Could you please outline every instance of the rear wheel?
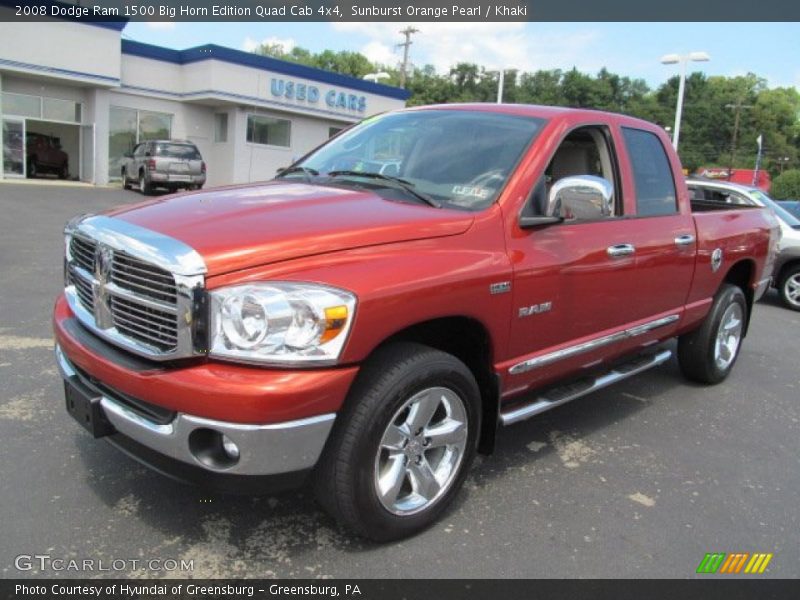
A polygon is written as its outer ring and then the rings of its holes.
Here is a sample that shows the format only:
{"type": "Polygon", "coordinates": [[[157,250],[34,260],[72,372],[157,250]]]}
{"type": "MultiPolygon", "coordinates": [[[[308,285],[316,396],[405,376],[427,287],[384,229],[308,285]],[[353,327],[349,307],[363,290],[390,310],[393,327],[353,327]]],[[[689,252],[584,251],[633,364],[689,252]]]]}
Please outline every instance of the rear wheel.
{"type": "Polygon", "coordinates": [[[121,170],[121,174],[122,184],[123,189],[130,189],[130,183],[128,179],[127,172],[125,167],[124,166],[121,170]]]}
{"type": "Polygon", "coordinates": [[[58,172],[58,177],[61,179],[68,179],[69,175],[69,172],[68,163],[64,163],[61,167],[58,172]]]}
{"type": "Polygon", "coordinates": [[[146,175],[144,171],[140,171],[139,178],[139,191],[144,195],[150,195],[152,192],[152,185],[148,181],[146,175]]]}
{"type": "Polygon", "coordinates": [[[446,509],[462,484],[475,453],[480,422],[480,399],[477,383],[468,368],[454,356],[417,344],[403,343],[389,346],[377,352],[364,368],[338,420],[314,478],[318,501],[340,521],[364,536],[377,541],[385,541],[407,537],[432,524],[446,509]]]}
{"type": "Polygon", "coordinates": [[[781,300],[786,307],[800,312],[800,264],[788,268],[782,275],[778,287],[781,300]]]}
{"type": "Polygon", "coordinates": [[[715,384],[724,380],[729,374],[739,354],[743,337],[747,314],[747,303],[743,292],[739,287],[729,284],[724,284],[717,293],[711,309],[702,325],[694,331],[679,337],[678,343],[678,359],[683,374],[689,379],[700,383],[715,384]]]}
{"type": "Polygon", "coordinates": [[[33,158],[29,158],[27,166],[27,178],[33,178],[37,177],[38,173],[38,167],[36,159],[32,157],[33,158]]]}

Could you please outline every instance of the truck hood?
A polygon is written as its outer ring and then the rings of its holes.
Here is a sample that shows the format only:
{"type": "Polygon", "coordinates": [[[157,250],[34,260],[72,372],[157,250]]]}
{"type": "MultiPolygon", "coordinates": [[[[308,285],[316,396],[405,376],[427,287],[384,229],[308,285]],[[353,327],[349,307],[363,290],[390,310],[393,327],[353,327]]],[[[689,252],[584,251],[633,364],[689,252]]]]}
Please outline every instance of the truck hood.
{"type": "Polygon", "coordinates": [[[465,232],[474,220],[470,213],[386,200],[370,191],[345,189],[301,183],[271,182],[262,185],[225,188],[166,197],[114,210],[109,215],[177,239],[194,248],[205,260],[209,275],[217,275],[256,266],[302,257],[375,245],[455,235],[465,232]]]}

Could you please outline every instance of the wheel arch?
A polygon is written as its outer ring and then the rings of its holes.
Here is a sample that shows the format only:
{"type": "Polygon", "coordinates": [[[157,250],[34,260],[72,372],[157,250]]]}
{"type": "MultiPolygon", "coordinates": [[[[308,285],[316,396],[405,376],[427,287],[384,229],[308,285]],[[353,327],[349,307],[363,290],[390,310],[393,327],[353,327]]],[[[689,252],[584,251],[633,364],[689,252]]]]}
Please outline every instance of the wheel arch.
{"type": "Polygon", "coordinates": [[[747,334],[749,327],[754,301],[754,293],[753,284],[755,276],[756,268],[754,261],[750,259],[743,259],[732,265],[727,272],[722,282],[724,284],[731,284],[740,288],[745,296],[747,307],[747,313],[745,325],[743,333],[743,338],[747,334]]]}
{"type": "Polygon", "coordinates": [[[379,349],[396,342],[416,342],[450,354],[462,361],[471,371],[477,382],[481,393],[482,423],[478,441],[478,451],[484,455],[493,452],[498,419],[500,388],[500,381],[493,369],[493,348],[491,334],[484,324],[474,318],[463,316],[450,316],[437,318],[414,324],[394,333],[378,345],[370,354],[370,357],[379,349]]]}

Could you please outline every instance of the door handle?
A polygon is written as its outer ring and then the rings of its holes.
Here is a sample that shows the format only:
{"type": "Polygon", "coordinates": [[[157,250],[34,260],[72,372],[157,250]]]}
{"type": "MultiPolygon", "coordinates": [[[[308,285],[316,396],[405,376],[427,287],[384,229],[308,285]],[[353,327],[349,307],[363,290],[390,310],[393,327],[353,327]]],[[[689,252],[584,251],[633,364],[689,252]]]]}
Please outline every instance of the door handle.
{"type": "Polygon", "coordinates": [[[675,237],[674,241],[677,246],[685,246],[693,244],[695,240],[694,236],[690,234],[686,234],[675,237]]]}
{"type": "Polygon", "coordinates": [[[635,253],[635,247],[631,244],[617,244],[607,248],[607,255],[613,258],[620,257],[632,255],[635,253]]]}

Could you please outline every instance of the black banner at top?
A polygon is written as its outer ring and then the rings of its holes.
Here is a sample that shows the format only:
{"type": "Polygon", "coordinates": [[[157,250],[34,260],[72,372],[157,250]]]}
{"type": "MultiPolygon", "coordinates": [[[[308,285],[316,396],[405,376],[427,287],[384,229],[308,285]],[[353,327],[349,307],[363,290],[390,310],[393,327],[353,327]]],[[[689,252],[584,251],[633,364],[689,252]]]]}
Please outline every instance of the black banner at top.
{"type": "Polygon", "coordinates": [[[596,21],[607,22],[663,21],[670,22],[725,21],[800,21],[800,3],[783,0],[673,0],[667,2],[644,2],[640,0],[331,0],[80,0],[55,2],[47,0],[0,0],[0,22],[29,22],[53,18],[124,25],[127,21],[220,22],[248,21],[252,22],[373,21],[417,22],[507,22],[511,21],[570,22],[596,21]]]}

